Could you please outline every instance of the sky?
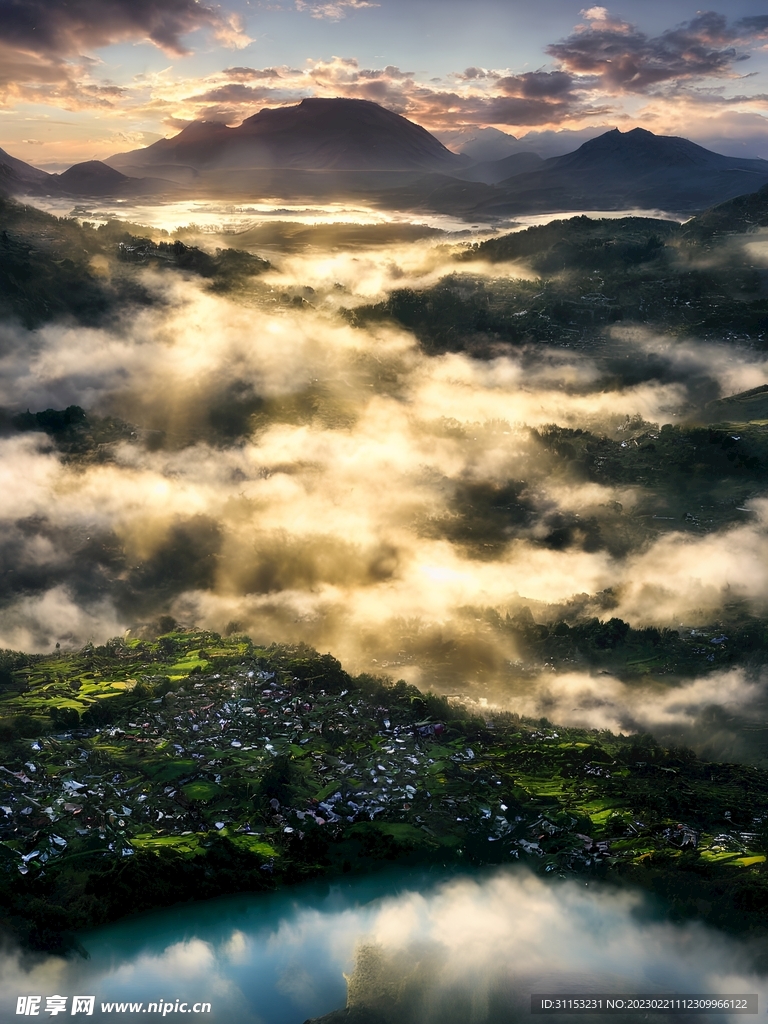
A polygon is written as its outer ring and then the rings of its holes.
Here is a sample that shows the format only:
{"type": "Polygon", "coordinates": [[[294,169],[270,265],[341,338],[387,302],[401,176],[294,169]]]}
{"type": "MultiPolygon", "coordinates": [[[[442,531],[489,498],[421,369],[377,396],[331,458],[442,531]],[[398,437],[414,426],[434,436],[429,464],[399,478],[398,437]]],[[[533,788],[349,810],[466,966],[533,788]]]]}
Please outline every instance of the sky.
{"type": "Polygon", "coordinates": [[[13,155],[50,169],[131,149],[173,134],[195,119],[216,119],[234,125],[263,107],[294,103],[306,96],[345,96],[372,99],[437,133],[490,126],[520,138],[525,133],[605,125],[625,130],[640,125],[661,134],[683,134],[719,151],[768,157],[768,15],[761,0],[731,0],[710,11],[684,0],[646,0],[587,7],[564,0],[356,0],[151,0],[0,0],[0,145],[13,155]]]}

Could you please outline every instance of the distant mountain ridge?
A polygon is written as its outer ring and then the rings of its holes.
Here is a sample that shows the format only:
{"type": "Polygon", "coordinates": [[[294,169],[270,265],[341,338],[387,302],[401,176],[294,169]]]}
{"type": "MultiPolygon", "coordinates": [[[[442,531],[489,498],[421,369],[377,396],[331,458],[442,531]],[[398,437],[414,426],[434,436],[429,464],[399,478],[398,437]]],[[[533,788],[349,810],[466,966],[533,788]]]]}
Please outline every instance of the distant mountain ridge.
{"type": "Polygon", "coordinates": [[[541,170],[545,162],[540,156],[535,153],[527,151],[521,151],[496,160],[479,162],[459,171],[454,172],[464,180],[482,182],[486,184],[495,184],[504,180],[522,173],[541,170]]]}
{"type": "Polygon", "coordinates": [[[200,170],[215,168],[276,168],[366,171],[441,170],[448,172],[468,165],[471,161],[450,151],[423,127],[368,100],[309,98],[292,107],[264,108],[235,128],[213,122],[194,122],[172,139],[162,139],[147,148],[113,156],[106,163],[121,171],[180,164],[200,170]]]}
{"type": "Polygon", "coordinates": [[[683,137],[669,136],[660,136],[640,127],[623,133],[616,128],[585,142],[575,152],[554,158],[550,162],[559,168],[574,171],[586,167],[593,171],[596,159],[613,173],[623,168],[637,174],[656,170],[661,162],[666,168],[677,167],[689,170],[696,167],[721,168],[740,166],[749,167],[768,167],[768,161],[759,159],[747,159],[717,154],[683,137]]]}
{"type": "MultiPolygon", "coordinates": [[[[624,133],[615,128],[583,143],[574,152],[543,160],[533,153],[522,151],[500,159],[475,162],[452,153],[426,130],[370,101],[339,99],[306,99],[296,106],[262,110],[235,128],[212,122],[195,122],[173,138],[161,140],[148,148],[114,156],[107,161],[112,167],[132,175],[152,173],[231,191],[249,188],[247,172],[283,167],[287,172],[366,173],[377,172],[425,172],[424,181],[350,180],[350,188],[386,192],[385,203],[404,209],[423,207],[486,221],[526,213],[609,209],[657,209],[681,214],[703,210],[768,183],[768,161],[730,157],[712,152],[684,138],[659,136],[640,127],[624,133]],[[451,187],[455,179],[468,183],[461,187],[451,187]]],[[[290,173],[283,180],[283,188],[328,194],[334,179],[291,179],[290,173]]],[[[275,190],[276,180],[253,173],[250,179],[253,189],[275,190]]]]}
{"type": "Polygon", "coordinates": [[[639,127],[624,133],[615,128],[589,139],[572,152],[544,160],[534,152],[522,150],[497,160],[474,161],[451,152],[426,129],[368,100],[310,98],[290,107],[264,108],[232,129],[218,122],[196,121],[171,138],[101,161],[80,163],[59,175],[49,175],[0,151],[0,190],[8,194],[40,193],[83,197],[182,196],[193,189],[199,198],[292,198],[304,201],[348,199],[350,194],[390,209],[437,212],[479,222],[492,222],[526,214],[614,210],[655,210],[682,217],[708,209],[768,185],[768,160],[724,156],[683,138],[659,136],[639,127]]]}
{"type": "Polygon", "coordinates": [[[156,178],[139,178],[127,176],[112,168],[102,161],[93,160],[75,164],[59,175],[48,173],[9,155],[0,148],[0,195],[35,194],[86,197],[157,195],[179,190],[177,184],[156,178]]]}
{"type": "Polygon", "coordinates": [[[101,161],[93,160],[74,165],[64,172],[55,176],[56,180],[63,189],[69,191],[78,191],[84,188],[97,190],[121,188],[130,178],[101,161]]]}
{"type": "Polygon", "coordinates": [[[178,191],[179,187],[176,183],[154,177],[136,177],[125,175],[101,161],[93,160],[74,165],[61,174],[50,176],[56,187],[66,194],[77,196],[112,196],[133,197],[164,194],[178,191]]]}

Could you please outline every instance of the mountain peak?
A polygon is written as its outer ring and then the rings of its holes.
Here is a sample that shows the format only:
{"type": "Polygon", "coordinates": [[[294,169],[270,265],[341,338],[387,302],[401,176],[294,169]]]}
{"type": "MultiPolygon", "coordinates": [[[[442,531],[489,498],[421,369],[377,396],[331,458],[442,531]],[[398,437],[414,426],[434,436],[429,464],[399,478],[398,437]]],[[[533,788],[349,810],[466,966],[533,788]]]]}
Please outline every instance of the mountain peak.
{"type": "Polygon", "coordinates": [[[447,170],[465,165],[468,161],[450,151],[424,128],[370,100],[310,97],[292,106],[262,109],[233,129],[215,122],[194,122],[172,139],[162,140],[145,149],[111,158],[111,166],[150,169],[154,165],[174,163],[200,169],[269,168],[320,170],[447,170]]]}
{"type": "Polygon", "coordinates": [[[731,159],[713,152],[683,137],[657,135],[646,129],[637,127],[623,133],[618,129],[610,130],[586,142],[573,153],[557,158],[553,162],[560,168],[577,168],[601,160],[618,167],[626,167],[638,172],[655,167],[706,167],[712,169],[728,165],[731,159]]]}
{"type": "Polygon", "coordinates": [[[72,184],[76,183],[81,184],[88,182],[109,184],[113,185],[126,180],[126,176],[100,160],[91,160],[75,164],[62,173],[56,176],[62,185],[72,184]]]}

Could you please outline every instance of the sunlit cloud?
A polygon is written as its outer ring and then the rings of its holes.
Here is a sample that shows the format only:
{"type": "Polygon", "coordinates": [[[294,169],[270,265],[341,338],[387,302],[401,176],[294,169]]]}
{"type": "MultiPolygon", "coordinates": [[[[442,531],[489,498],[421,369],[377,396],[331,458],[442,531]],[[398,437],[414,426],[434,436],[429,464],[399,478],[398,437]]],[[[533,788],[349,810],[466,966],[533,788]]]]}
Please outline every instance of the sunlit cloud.
{"type": "MultiPolygon", "coordinates": [[[[0,406],[39,409],[83,405],[93,414],[117,415],[138,427],[137,441],[115,443],[108,459],[76,466],[60,460],[38,434],[1,438],[0,554],[6,586],[0,645],[47,651],[55,639],[67,645],[106,638],[161,614],[222,631],[233,621],[263,642],[304,640],[341,658],[351,670],[388,671],[428,687],[459,674],[469,686],[481,671],[515,709],[592,727],[687,730],[707,706],[736,702],[746,716],[755,704],[755,685],[744,675],[694,681],[668,697],[625,686],[620,680],[569,672],[532,678],[518,691],[512,666],[520,655],[512,634],[479,628],[476,609],[491,609],[502,617],[529,603],[544,620],[575,601],[584,614],[604,615],[599,596],[611,588],[611,613],[639,626],[715,620],[735,597],[758,614],[768,608],[768,515],[758,499],[742,523],[701,535],[672,531],[617,551],[584,523],[603,524],[615,504],[629,512],[642,500],[637,487],[572,478],[544,449],[533,432],[553,423],[619,437],[628,416],[655,423],[674,420],[704,381],[706,393],[736,392],[768,382],[768,366],[761,354],[715,344],[674,340],[640,328],[614,327],[612,343],[654,371],[635,384],[607,383],[598,361],[579,352],[519,349],[482,361],[458,352],[426,357],[409,332],[388,323],[353,329],[339,314],[339,307],[380,300],[398,287],[429,287],[457,269],[452,247],[422,241],[351,251],[304,251],[280,257],[245,301],[213,293],[191,280],[144,271],[144,287],[163,295],[163,304],[135,312],[119,329],[51,325],[32,333],[5,325],[0,364],[0,406]],[[453,528],[484,498],[506,488],[519,513],[488,548],[469,541],[453,528]],[[570,523],[567,543],[549,544],[553,523],[570,523]],[[272,295],[310,295],[311,305],[275,304],[272,295]],[[435,674],[444,649],[450,649],[450,674],[435,674]],[[148,430],[162,440],[148,447],[141,439],[148,430]]],[[[472,279],[504,274],[502,267],[475,263],[472,279]]]]}
{"type": "Polygon", "coordinates": [[[0,8],[0,104],[7,106],[19,103],[41,104],[73,111],[96,109],[108,110],[134,108],[141,102],[141,92],[103,80],[103,62],[83,55],[83,51],[126,40],[147,41],[172,56],[182,56],[192,52],[183,40],[195,30],[208,29],[223,47],[241,49],[250,43],[241,16],[222,12],[193,0],[172,0],[168,3],[145,0],[136,3],[125,0],[78,0],[67,2],[53,2],[3,3],[0,8]]]}
{"type": "MultiPolygon", "coordinates": [[[[596,124],[631,127],[640,122],[661,134],[681,129],[705,139],[713,119],[724,116],[752,141],[764,130],[764,93],[731,87],[741,79],[751,52],[764,43],[768,30],[761,16],[732,21],[717,13],[707,12],[653,37],[601,6],[588,8],[571,34],[545,48],[551,63],[531,72],[474,65],[430,79],[394,65],[364,67],[354,56],[312,57],[302,68],[233,66],[191,79],[178,67],[138,75],[117,85],[106,79],[107,66],[80,55],[86,50],[129,39],[148,41],[173,57],[189,54],[192,34],[199,29],[230,49],[242,49],[252,42],[239,15],[185,0],[159,7],[150,0],[137,6],[115,0],[99,8],[99,16],[89,17],[88,0],[78,0],[77,5],[55,4],[44,20],[45,31],[35,28],[36,5],[17,6],[0,33],[0,45],[6,48],[0,80],[0,101],[8,107],[27,102],[72,110],[102,110],[106,117],[126,116],[175,130],[196,119],[220,120],[234,126],[263,108],[295,103],[308,96],[370,99],[437,132],[472,126],[492,126],[519,135],[532,130],[579,129],[596,124]],[[627,104],[633,97],[646,100],[643,110],[627,104]]],[[[314,18],[335,21],[377,5],[361,0],[296,0],[297,12],[314,18]]]]}

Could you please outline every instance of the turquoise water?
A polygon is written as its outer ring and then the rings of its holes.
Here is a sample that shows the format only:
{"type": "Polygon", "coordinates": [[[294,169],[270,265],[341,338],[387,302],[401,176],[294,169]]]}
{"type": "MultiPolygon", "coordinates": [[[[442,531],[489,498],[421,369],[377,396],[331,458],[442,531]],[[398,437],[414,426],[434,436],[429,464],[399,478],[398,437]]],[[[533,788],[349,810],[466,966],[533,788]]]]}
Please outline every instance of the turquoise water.
{"type": "Polygon", "coordinates": [[[239,896],[175,908],[161,914],[123,922],[82,939],[91,957],[86,974],[98,977],[98,992],[114,1000],[169,1000],[179,997],[211,1001],[213,1014],[206,1020],[264,1021],[268,1024],[292,1024],[345,1005],[346,985],[343,973],[352,970],[355,943],[370,924],[383,897],[395,897],[403,888],[416,889],[425,886],[426,878],[397,873],[344,883],[313,885],[267,895],[239,896]]]}
{"type": "Polygon", "coordinates": [[[174,1010],[165,1015],[174,1020],[204,1020],[213,1024],[295,1024],[345,1005],[346,993],[344,974],[352,969],[354,948],[381,908],[381,900],[434,885],[439,877],[398,871],[350,881],[306,885],[270,894],[243,895],[184,905],[126,920],[80,937],[90,959],[65,961],[53,957],[29,971],[7,960],[2,975],[1,1019],[27,1019],[16,1014],[16,999],[19,994],[41,994],[39,1020],[66,1019],[45,1014],[45,995],[68,995],[66,1020],[87,1020],[83,1014],[71,1015],[71,999],[76,994],[96,996],[94,1019],[127,1021],[161,1019],[153,1011],[100,1013],[101,1002],[186,1003],[211,1002],[211,1012],[183,1016],[174,1010]]]}
{"type": "MultiPolygon", "coordinates": [[[[233,1024],[297,1024],[345,1005],[345,973],[351,973],[361,943],[370,947],[383,974],[398,989],[407,982],[412,1020],[422,1024],[483,1024],[529,1020],[531,992],[668,994],[759,993],[761,1014],[765,1014],[768,984],[750,946],[696,923],[679,926],[663,921],[637,892],[575,880],[547,880],[525,870],[503,869],[457,874],[393,871],[368,877],[303,886],[271,894],[247,895],[180,906],[118,923],[80,937],[90,958],[28,960],[0,951],[0,1021],[25,1020],[16,1011],[18,996],[39,995],[39,1020],[149,1021],[163,1019],[233,1024]],[[70,1014],[74,995],[94,996],[95,1010],[91,1017],[70,1014]],[[45,1014],[46,996],[66,996],[66,1017],[45,1014]],[[102,1010],[102,1004],[143,1003],[138,1012],[102,1010]],[[210,1013],[181,1013],[182,1008],[210,1002],[210,1013]]],[[[708,1016],[708,1024],[726,1021],[726,1016],[708,1016]]]]}

